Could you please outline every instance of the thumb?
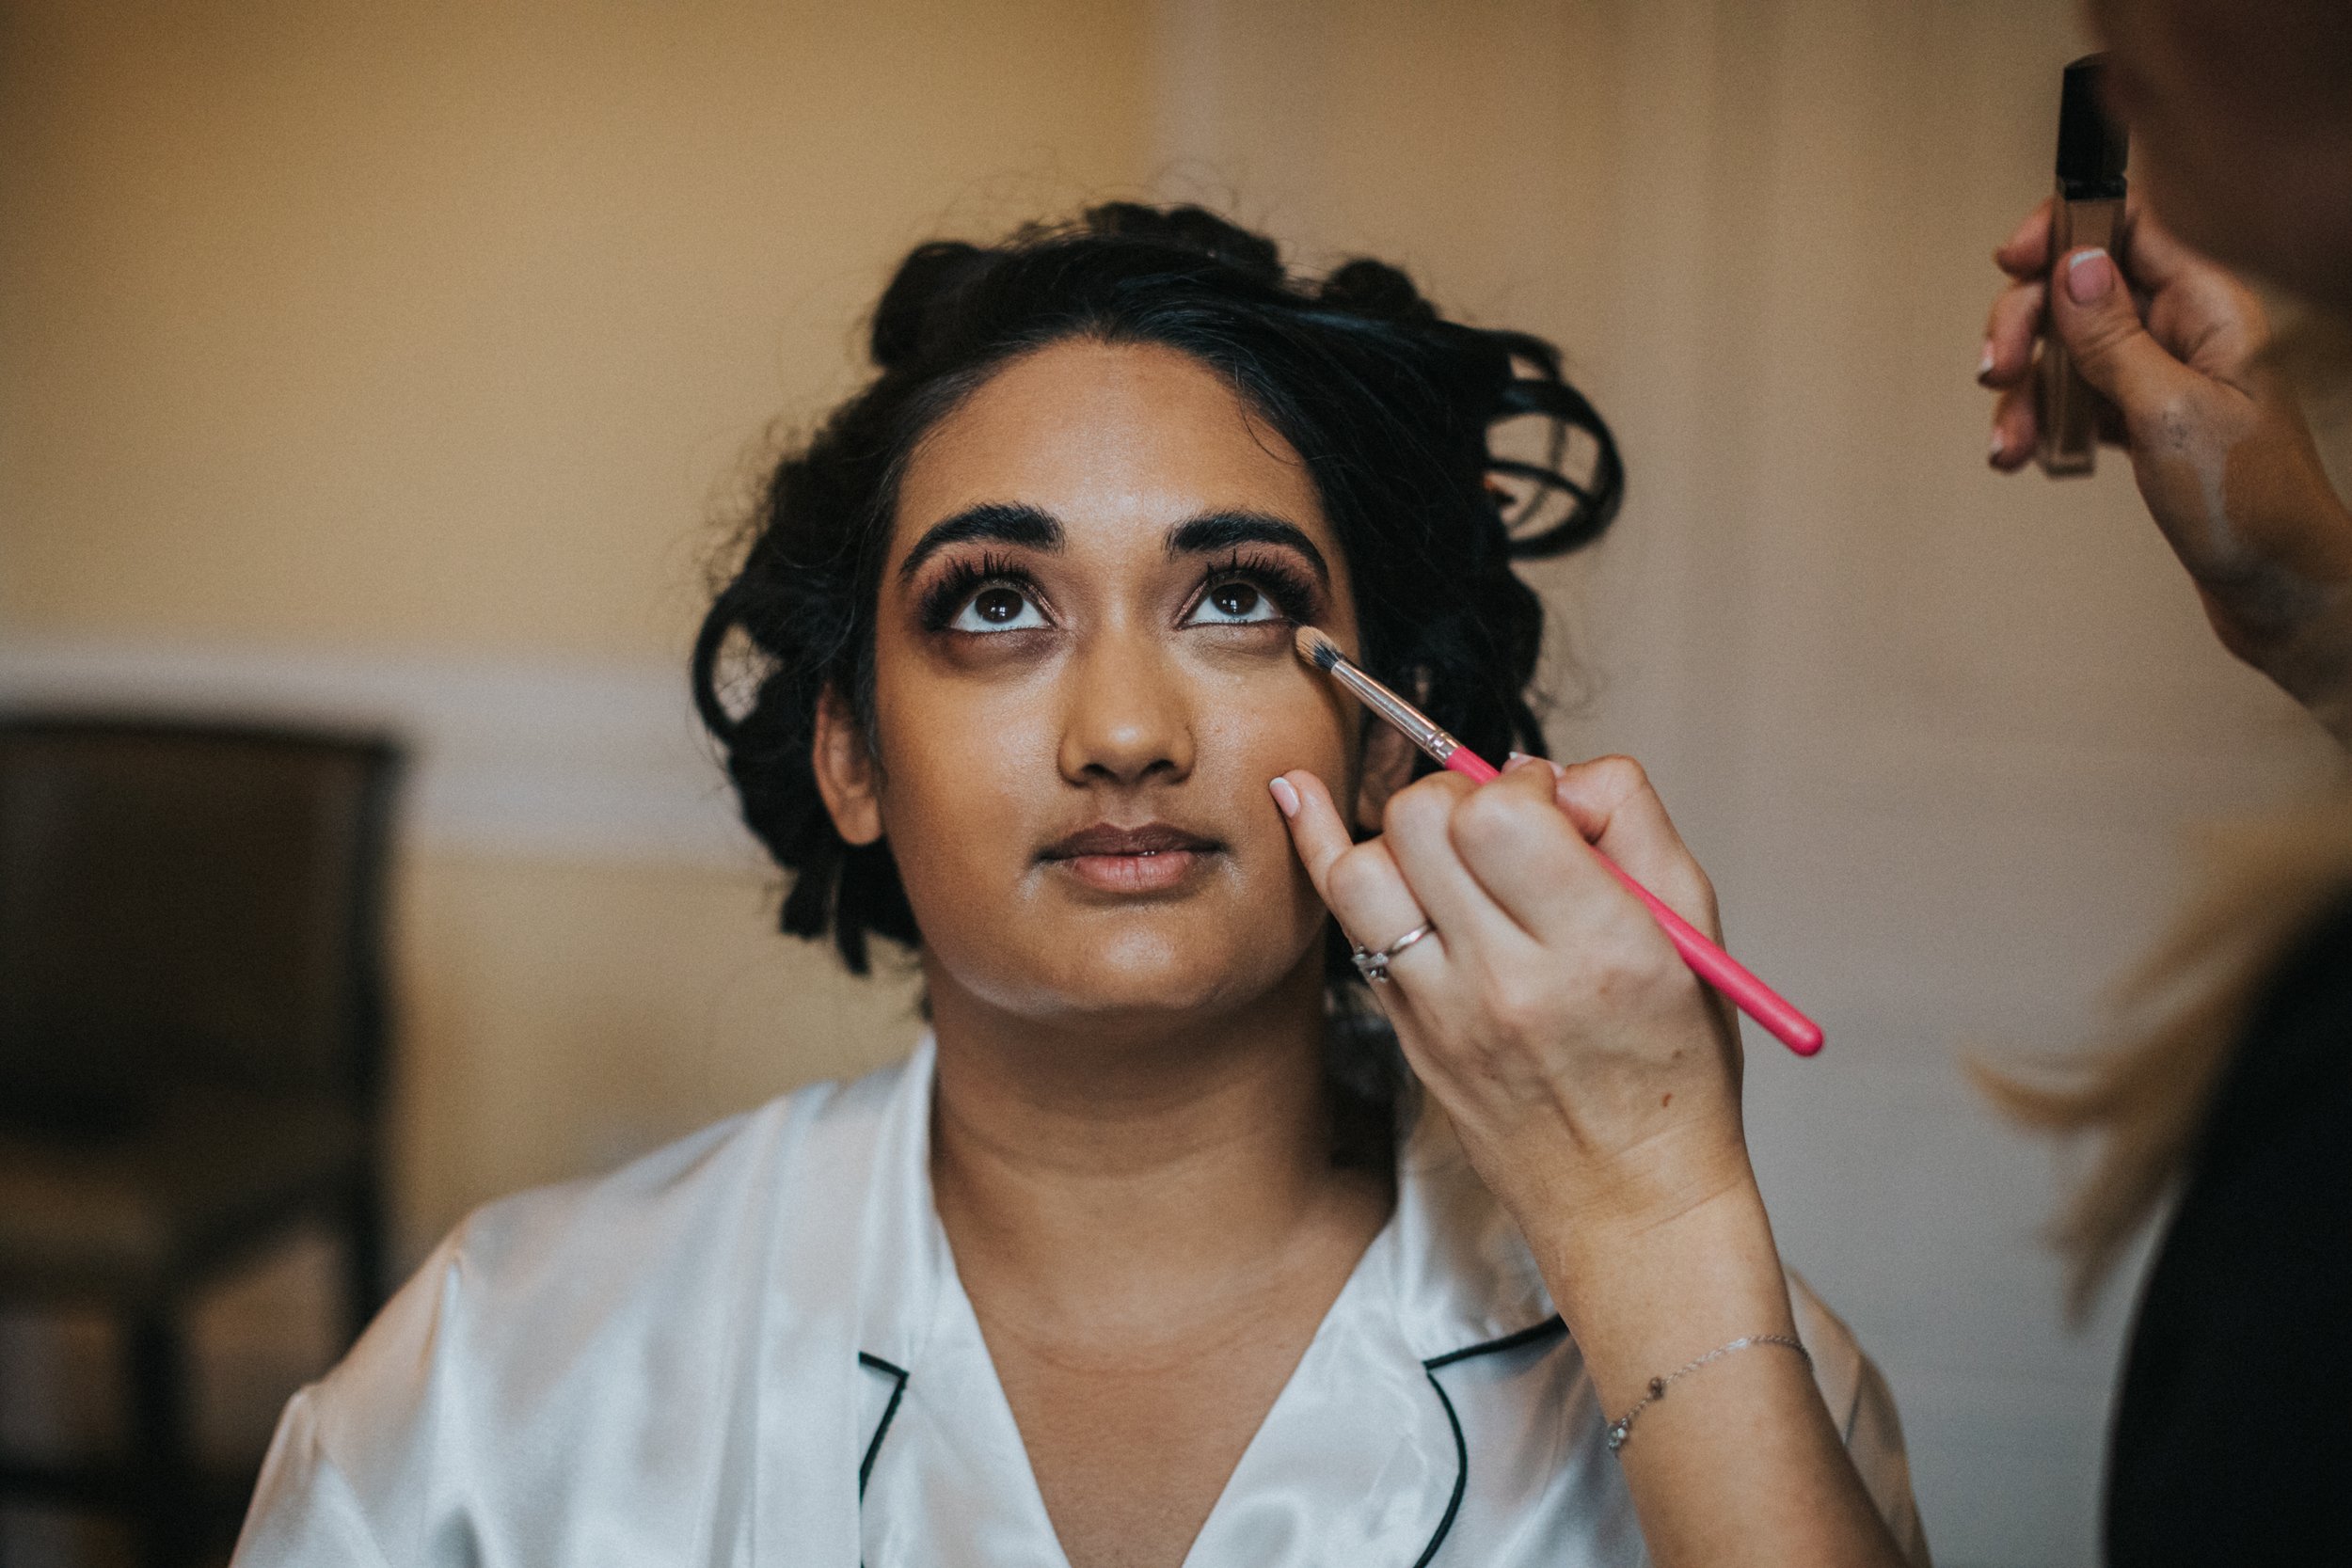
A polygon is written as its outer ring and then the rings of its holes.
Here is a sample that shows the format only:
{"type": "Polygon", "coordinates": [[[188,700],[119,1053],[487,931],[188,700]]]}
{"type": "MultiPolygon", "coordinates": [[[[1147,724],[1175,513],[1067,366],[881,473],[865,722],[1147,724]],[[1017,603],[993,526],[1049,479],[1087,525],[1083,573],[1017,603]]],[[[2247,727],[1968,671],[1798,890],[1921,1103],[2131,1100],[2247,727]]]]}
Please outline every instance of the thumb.
{"type": "Polygon", "coordinates": [[[2051,334],[2066,347],[2082,379],[2117,404],[2129,423],[2187,389],[2201,378],[2168,353],[2147,331],[2111,255],[2096,247],[2075,250],[2062,258],[2054,271],[2048,294],[2051,334]]]}

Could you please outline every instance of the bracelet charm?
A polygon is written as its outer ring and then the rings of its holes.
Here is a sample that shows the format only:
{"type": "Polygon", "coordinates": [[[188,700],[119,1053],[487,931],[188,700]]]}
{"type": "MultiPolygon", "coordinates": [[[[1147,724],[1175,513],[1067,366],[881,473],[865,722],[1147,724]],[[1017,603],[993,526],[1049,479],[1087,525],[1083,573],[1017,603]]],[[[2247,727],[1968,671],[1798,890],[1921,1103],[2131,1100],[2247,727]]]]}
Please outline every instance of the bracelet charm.
{"type": "Polygon", "coordinates": [[[1810,1367],[1812,1357],[1804,1345],[1793,1335],[1761,1334],[1738,1338],[1696,1358],[1672,1372],[1650,1378],[1645,1396],[1607,1428],[1606,1446],[1612,1453],[1619,1451],[1627,1441],[1635,1419],[1652,1403],[1664,1398],[1671,1385],[1683,1377],[1728,1354],[1755,1345],[1778,1345],[1793,1351],[1810,1367]]]}

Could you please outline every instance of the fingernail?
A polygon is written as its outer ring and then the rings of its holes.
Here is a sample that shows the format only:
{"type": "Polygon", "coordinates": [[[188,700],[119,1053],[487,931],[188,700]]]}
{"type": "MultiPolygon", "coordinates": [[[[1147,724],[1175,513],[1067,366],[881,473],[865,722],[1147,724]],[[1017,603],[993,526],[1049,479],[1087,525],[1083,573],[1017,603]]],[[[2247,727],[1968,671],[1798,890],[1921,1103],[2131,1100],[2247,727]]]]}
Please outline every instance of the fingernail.
{"type": "Polygon", "coordinates": [[[1503,771],[1508,772],[1541,760],[1529,753],[1514,750],[1507,753],[1503,771]]]}
{"type": "Polygon", "coordinates": [[[1300,800],[1295,788],[1284,778],[1277,777],[1269,782],[1269,789],[1279,808],[1287,818],[1295,817],[1300,808],[1300,800]]]}
{"type": "Polygon", "coordinates": [[[2114,271],[2111,260],[2105,250],[2095,248],[2075,253],[2068,259],[2066,285],[2069,297],[2078,305],[2090,306],[2096,303],[2106,295],[2113,284],[2114,271]]]}
{"type": "Polygon", "coordinates": [[[1976,374],[1978,381],[1981,384],[1989,377],[1994,368],[1995,356],[1993,342],[1988,336],[1983,344],[1976,374]]]}
{"type": "Polygon", "coordinates": [[[2005,435],[1996,427],[1991,434],[1988,455],[1989,461],[1998,464],[2004,456],[2006,450],[2005,435]]]}

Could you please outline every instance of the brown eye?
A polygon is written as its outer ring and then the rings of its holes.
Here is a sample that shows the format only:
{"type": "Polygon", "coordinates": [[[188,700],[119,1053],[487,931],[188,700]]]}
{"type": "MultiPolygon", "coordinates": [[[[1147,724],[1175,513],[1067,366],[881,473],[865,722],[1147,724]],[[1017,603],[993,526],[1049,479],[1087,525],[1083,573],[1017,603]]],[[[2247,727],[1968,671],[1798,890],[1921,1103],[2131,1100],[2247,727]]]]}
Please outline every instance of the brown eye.
{"type": "Polygon", "coordinates": [[[1246,580],[1230,579],[1212,586],[1203,595],[1188,621],[1194,625],[1247,625],[1279,620],[1279,613],[1260,588],[1246,580]]]}
{"type": "Polygon", "coordinates": [[[983,633],[1034,629],[1048,625],[1034,600],[1019,588],[1001,582],[983,585],[966,601],[948,625],[951,630],[983,633]]]}

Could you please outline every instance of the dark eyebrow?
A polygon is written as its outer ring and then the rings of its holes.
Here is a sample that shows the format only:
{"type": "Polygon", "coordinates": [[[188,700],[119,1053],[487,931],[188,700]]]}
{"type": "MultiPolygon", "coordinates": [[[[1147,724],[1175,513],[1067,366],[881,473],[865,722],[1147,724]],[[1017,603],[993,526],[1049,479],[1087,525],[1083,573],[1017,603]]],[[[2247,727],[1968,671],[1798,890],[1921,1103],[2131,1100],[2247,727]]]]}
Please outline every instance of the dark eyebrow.
{"type": "Polygon", "coordinates": [[[1329,569],[1323,554],[1301,529],[1278,517],[1252,512],[1223,511],[1192,517],[1169,531],[1166,546],[1168,555],[1222,553],[1244,544],[1263,544],[1286,546],[1306,558],[1322,587],[1329,587],[1329,569]]]}
{"type": "Polygon", "coordinates": [[[945,547],[973,540],[990,540],[1045,550],[1058,550],[1063,543],[1063,530],[1057,519],[1038,507],[1010,503],[985,503],[965,509],[932,526],[916,541],[897,572],[901,582],[911,579],[925,561],[945,547]]]}

